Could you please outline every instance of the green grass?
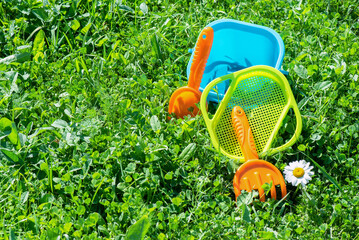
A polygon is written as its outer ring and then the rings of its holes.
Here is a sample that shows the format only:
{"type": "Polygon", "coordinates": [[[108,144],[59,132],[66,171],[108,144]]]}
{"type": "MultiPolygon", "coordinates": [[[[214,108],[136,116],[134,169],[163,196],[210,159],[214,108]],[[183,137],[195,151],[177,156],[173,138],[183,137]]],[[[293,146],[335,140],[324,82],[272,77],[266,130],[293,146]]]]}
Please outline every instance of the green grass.
{"type": "MultiPolygon", "coordinates": [[[[69,1],[1,0],[0,6],[0,239],[125,239],[141,239],[144,233],[147,239],[359,239],[359,122],[359,69],[359,1],[237,1],[151,1],[85,0],[69,1]],[[300,159],[312,160],[324,170],[314,167],[315,175],[305,190],[288,186],[289,194],[286,200],[260,202],[247,193],[236,205],[232,184],[236,163],[216,152],[213,147],[201,115],[191,119],[167,121],[167,108],[171,92],[187,83],[186,68],[190,55],[187,50],[193,47],[200,31],[210,22],[222,18],[230,18],[270,27],[280,34],[285,44],[284,69],[289,71],[289,80],[303,117],[303,130],[299,141],[290,149],[268,159],[282,171],[287,163],[300,159]]],[[[281,131],[282,135],[293,132],[289,121],[281,131]]]]}

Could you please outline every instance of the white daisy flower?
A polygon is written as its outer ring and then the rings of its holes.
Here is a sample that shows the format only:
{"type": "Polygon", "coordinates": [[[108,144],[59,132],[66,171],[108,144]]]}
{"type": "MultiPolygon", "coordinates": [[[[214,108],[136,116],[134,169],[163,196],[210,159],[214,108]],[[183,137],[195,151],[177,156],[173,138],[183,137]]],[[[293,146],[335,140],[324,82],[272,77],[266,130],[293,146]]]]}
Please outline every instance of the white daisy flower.
{"type": "Polygon", "coordinates": [[[283,172],[285,176],[285,181],[290,182],[293,186],[297,186],[298,184],[302,184],[303,188],[312,178],[311,177],[314,173],[313,171],[312,173],[313,166],[310,166],[310,163],[309,163],[304,160],[299,160],[301,161],[296,161],[292,162],[288,165],[285,167],[283,172]]]}

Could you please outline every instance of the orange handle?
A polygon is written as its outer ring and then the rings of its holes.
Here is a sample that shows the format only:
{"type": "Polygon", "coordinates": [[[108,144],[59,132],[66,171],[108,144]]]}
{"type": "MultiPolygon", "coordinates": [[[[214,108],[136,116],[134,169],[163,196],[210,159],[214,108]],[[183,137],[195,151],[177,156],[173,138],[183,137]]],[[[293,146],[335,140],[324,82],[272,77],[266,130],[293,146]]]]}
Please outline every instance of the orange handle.
{"type": "Polygon", "coordinates": [[[237,106],[235,106],[232,111],[232,122],[234,130],[238,140],[241,147],[242,152],[244,156],[245,161],[256,159],[258,159],[258,154],[256,150],[255,144],[253,136],[248,120],[244,111],[241,107],[237,106]]]}
{"type": "Polygon", "coordinates": [[[199,90],[200,85],[201,81],[205,68],[211,49],[212,46],[214,33],[212,28],[210,27],[205,27],[198,38],[193,58],[192,64],[190,70],[190,74],[189,78],[188,87],[195,88],[193,89],[199,90]]]}

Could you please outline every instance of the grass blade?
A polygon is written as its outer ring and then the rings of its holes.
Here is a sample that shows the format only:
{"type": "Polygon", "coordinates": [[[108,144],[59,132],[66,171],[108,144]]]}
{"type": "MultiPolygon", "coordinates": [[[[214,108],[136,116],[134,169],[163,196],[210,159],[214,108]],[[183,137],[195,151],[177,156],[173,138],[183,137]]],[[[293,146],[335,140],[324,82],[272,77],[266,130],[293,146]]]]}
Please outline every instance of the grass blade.
{"type": "Polygon", "coordinates": [[[153,51],[154,51],[157,58],[162,60],[162,55],[158,42],[157,35],[155,34],[153,34],[151,38],[151,44],[153,51]]]}
{"type": "Polygon", "coordinates": [[[307,155],[303,153],[307,158],[309,158],[312,163],[322,172],[325,177],[337,187],[340,192],[344,194],[343,190],[342,189],[339,185],[337,181],[328,174],[323,167],[322,167],[314,160],[307,155]]]}

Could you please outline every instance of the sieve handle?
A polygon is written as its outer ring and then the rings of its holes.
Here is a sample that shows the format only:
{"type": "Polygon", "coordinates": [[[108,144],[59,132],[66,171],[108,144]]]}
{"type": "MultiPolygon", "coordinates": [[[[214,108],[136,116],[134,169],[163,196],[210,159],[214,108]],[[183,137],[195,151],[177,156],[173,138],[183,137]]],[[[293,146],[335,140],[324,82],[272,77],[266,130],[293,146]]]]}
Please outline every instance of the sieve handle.
{"type": "MultiPolygon", "coordinates": [[[[260,153],[261,156],[266,155],[271,155],[279,152],[293,145],[299,137],[301,133],[302,127],[302,118],[295,99],[292,92],[288,82],[283,74],[276,69],[271,69],[272,73],[277,75],[281,80],[284,85],[284,87],[285,91],[286,89],[288,102],[286,106],[278,120],[277,124],[268,141],[261,154],[260,153]],[[290,140],[281,146],[275,148],[271,148],[271,144],[273,140],[276,136],[281,125],[290,108],[292,108],[295,114],[296,120],[296,128],[294,133],[290,140]]],[[[270,67],[266,66],[268,67],[263,67],[270,70],[270,67]]]]}
{"type": "MultiPolygon", "coordinates": [[[[265,150],[266,146],[264,149],[264,151],[267,155],[271,155],[279,152],[291,146],[296,142],[300,135],[302,130],[302,118],[298,108],[295,102],[291,101],[291,102],[288,106],[287,110],[286,110],[284,115],[283,118],[286,116],[289,109],[292,108],[295,114],[296,120],[296,128],[294,133],[291,139],[283,145],[276,148],[271,148],[267,151],[265,150]]],[[[284,119],[280,119],[280,122],[284,121],[282,120],[284,119]]]]}
{"type": "MultiPolygon", "coordinates": [[[[232,74],[230,74],[228,75],[217,78],[210,82],[208,84],[203,91],[201,96],[200,103],[200,108],[204,119],[208,129],[211,129],[211,127],[213,119],[210,119],[208,115],[207,106],[207,98],[209,94],[209,93],[213,87],[222,82],[229,79],[229,77],[228,76],[232,74]]],[[[224,97],[219,104],[218,110],[219,109],[220,109],[221,104],[224,104],[224,97]]],[[[229,88],[227,91],[228,92],[229,88]]]]}

